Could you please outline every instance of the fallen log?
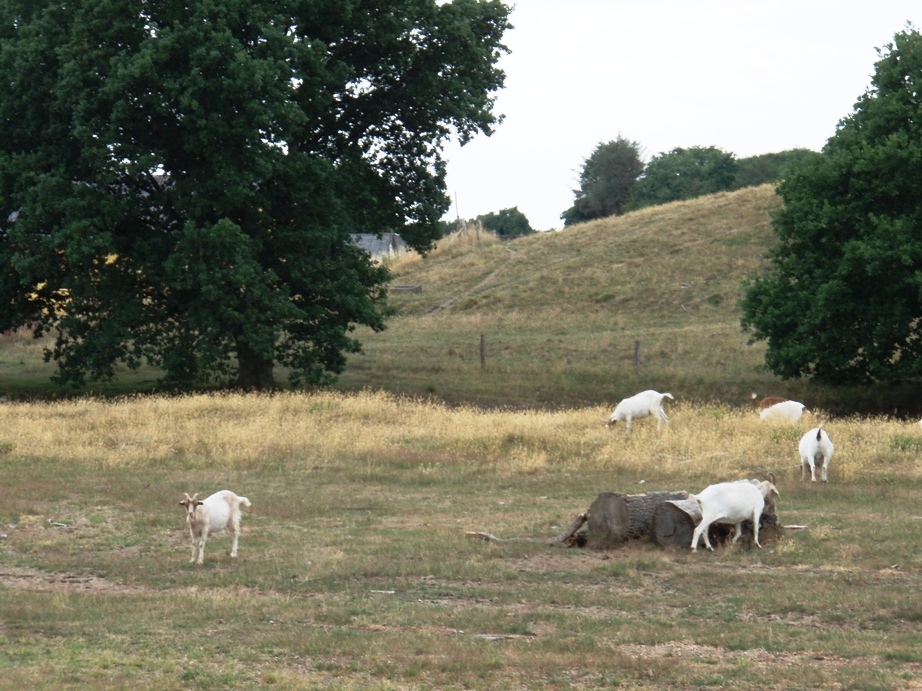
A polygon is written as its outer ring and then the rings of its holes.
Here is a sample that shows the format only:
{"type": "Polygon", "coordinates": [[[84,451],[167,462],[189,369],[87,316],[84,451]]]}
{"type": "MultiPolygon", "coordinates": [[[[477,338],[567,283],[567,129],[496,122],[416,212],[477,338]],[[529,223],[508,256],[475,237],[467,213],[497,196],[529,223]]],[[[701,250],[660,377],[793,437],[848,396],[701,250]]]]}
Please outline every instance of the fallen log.
{"type": "Polygon", "coordinates": [[[661,491],[633,495],[614,492],[606,492],[599,495],[590,507],[588,521],[588,545],[596,549],[605,549],[619,546],[629,539],[636,539],[649,534],[655,508],[666,501],[688,499],[688,493],[683,491],[661,491]]]}

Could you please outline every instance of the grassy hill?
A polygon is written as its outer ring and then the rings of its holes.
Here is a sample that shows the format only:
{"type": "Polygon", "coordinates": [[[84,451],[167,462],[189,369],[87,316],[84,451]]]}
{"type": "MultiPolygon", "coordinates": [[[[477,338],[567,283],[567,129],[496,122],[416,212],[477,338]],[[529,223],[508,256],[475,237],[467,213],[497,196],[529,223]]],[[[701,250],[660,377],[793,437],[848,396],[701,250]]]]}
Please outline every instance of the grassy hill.
{"type": "Polygon", "coordinates": [[[421,293],[393,293],[392,302],[399,314],[383,334],[361,333],[366,353],[352,358],[340,384],[344,389],[370,387],[487,404],[522,406],[568,405],[612,401],[641,389],[654,388],[693,398],[746,402],[751,391],[794,395],[803,392],[804,384],[783,384],[760,369],[764,348],[749,345],[738,323],[743,280],[757,272],[773,239],[769,215],[781,202],[769,185],[657,207],[509,242],[449,238],[428,258],[410,257],[394,265],[398,284],[421,284],[421,293]],[[480,335],[485,341],[485,365],[481,368],[480,335]],[[639,362],[635,363],[635,343],[639,343],[639,362]]]}
{"type": "MultiPolygon", "coordinates": [[[[553,408],[616,403],[621,398],[651,387],[687,400],[750,406],[750,392],[788,396],[837,413],[887,413],[908,417],[922,415],[919,388],[830,390],[802,381],[782,381],[764,370],[764,345],[749,345],[739,323],[743,281],[759,272],[765,252],[774,240],[769,216],[781,204],[772,186],[766,185],[662,206],[502,243],[489,233],[447,238],[426,259],[413,254],[394,262],[395,284],[421,285],[421,293],[392,292],[391,303],[396,312],[385,332],[358,331],[365,353],[353,356],[335,388],[345,391],[371,389],[488,407],[553,408]]],[[[48,380],[55,365],[41,362],[40,348],[24,334],[0,339],[0,392],[19,398],[54,395],[57,390],[48,380]]],[[[118,382],[93,385],[92,393],[111,394],[154,389],[158,373],[146,368],[133,372],[121,369],[118,382]]]]}
{"type": "Polygon", "coordinates": [[[782,395],[839,413],[881,413],[912,417],[921,414],[919,387],[827,389],[805,381],[783,381],[764,370],[764,345],[750,345],[739,324],[743,281],[759,273],[772,242],[771,214],[781,203],[771,184],[666,205],[503,243],[488,237],[447,239],[426,259],[413,255],[395,264],[396,284],[420,284],[421,293],[394,293],[391,300],[399,315],[384,333],[361,332],[366,354],[352,357],[338,387],[347,390],[371,388],[491,406],[550,407],[613,403],[642,389],[653,388],[692,400],[748,405],[751,393],[782,395]],[[480,337],[484,335],[485,359],[481,364],[480,337]]]}

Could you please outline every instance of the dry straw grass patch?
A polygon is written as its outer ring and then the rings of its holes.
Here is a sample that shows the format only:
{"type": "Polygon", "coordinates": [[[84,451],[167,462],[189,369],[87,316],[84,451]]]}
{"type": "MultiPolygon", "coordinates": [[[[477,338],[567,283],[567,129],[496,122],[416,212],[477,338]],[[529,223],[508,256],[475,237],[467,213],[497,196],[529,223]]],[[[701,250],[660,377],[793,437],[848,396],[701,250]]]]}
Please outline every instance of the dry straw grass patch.
{"type": "Polygon", "coordinates": [[[259,395],[220,394],[12,404],[0,407],[5,455],[21,459],[41,457],[89,465],[130,466],[181,462],[198,466],[237,468],[280,462],[308,470],[360,461],[367,470],[402,458],[410,466],[471,466],[506,476],[549,469],[556,471],[609,470],[647,480],[674,476],[744,477],[761,470],[772,470],[787,479],[800,479],[797,445],[800,436],[822,419],[836,446],[830,477],[847,481],[902,470],[918,474],[914,460],[922,446],[922,427],[887,418],[829,418],[821,412],[796,424],[761,421],[753,409],[667,401],[671,424],[658,431],[653,420],[636,421],[631,436],[619,425],[607,432],[603,424],[612,409],[598,406],[550,411],[489,411],[468,406],[449,406],[382,393],[345,394],[329,393],[259,395]]]}

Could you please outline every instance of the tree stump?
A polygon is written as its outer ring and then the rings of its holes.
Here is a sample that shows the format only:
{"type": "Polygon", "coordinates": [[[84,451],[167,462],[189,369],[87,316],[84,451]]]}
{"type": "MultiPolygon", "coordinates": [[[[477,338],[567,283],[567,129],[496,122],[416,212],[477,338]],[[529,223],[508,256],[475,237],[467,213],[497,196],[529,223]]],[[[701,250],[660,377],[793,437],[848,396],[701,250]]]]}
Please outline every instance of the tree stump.
{"type": "Polygon", "coordinates": [[[619,546],[629,539],[636,539],[649,534],[655,508],[662,503],[669,500],[683,500],[688,498],[687,492],[662,491],[634,495],[612,492],[601,493],[590,506],[588,521],[588,546],[598,549],[605,549],[619,546]]]}
{"type": "MultiPolygon", "coordinates": [[[[655,506],[650,534],[653,542],[661,547],[674,546],[690,548],[693,534],[702,517],[699,504],[693,498],[683,500],[669,500],[655,506]]],[[[722,542],[734,534],[733,525],[711,524],[708,533],[712,546],[722,542]]],[[[760,520],[760,536],[766,531],[770,534],[777,532],[779,520],[773,509],[767,506],[760,520]]],[[[744,521],[742,539],[752,538],[752,521],[744,521]]]]}
{"type": "Polygon", "coordinates": [[[654,511],[651,528],[651,540],[660,547],[675,546],[690,547],[692,536],[695,528],[702,518],[700,507],[697,501],[692,499],[666,501],[657,506],[654,511]]]}

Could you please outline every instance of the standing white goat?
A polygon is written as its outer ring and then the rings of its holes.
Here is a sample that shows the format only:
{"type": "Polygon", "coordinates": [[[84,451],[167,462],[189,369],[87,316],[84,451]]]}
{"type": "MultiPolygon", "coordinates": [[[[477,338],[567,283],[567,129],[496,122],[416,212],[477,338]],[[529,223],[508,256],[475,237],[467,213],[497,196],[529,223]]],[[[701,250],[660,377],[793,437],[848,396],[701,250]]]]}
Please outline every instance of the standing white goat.
{"type": "Polygon", "coordinates": [[[192,557],[189,563],[203,563],[205,545],[210,534],[218,533],[228,528],[233,536],[233,543],[230,556],[235,558],[237,554],[241,515],[240,506],[250,507],[251,504],[247,497],[239,496],[228,490],[221,490],[202,500],[198,500],[198,492],[191,496],[184,492],[185,500],[178,502],[187,509],[186,517],[192,543],[192,557]]]}
{"type": "Polygon", "coordinates": [[[773,419],[783,419],[794,422],[799,421],[803,413],[810,414],[810,411],[806,409],[804,404],[796,401],[786,400],[775,404],[761,410],[760,415],[760,420],[773,419]]]}
{"type": "Polygon", "coordinates": [[[811,430],[802,437],[799,443],[799,452],[802,463],[802,480],[806,479],[807,469],[809,468],[812,482],[816,482],[816,467],[820,465],[822,482],[828,482],[828,467],[834,451],[834,447],[829,436],[822,428],[822,423],[816,428],[811,430]]]}
{"type": "Polygon", "coordinates": [[[624,421],[626,425],[626,433],[630,433],[632,420],[645,418],[654,414],[657,418],[657,428],[659,429],[662,422],[668,423],[668,418],[662,406],[664,398],[674,399],[671,393],[659,393],[653,390],[648,390],[625,399],[618,404],[606,424],[609,429],[619,421],[624,421]]]}
{"type": "Polygon", "coordinates": [[[743,521],[752,520],[755,545],[761,548],[758,537],[760,519],[767,503],[774,507],[780,494],[773,482],[767,480],[756,485],[746,481],[719,483],[708,487],[698,495],[689,495],[689,498],[697,501],[702,512],[702,519],[694,531],[691,546],[692,551],[696,551],[700,537],[703,532],[705,545],[709,550],[713,550],[709,540],[708,530],[713,523],[727,523],[735,525],[735,532],[732,542],[735,543],[741,537],[743,521]]]}

